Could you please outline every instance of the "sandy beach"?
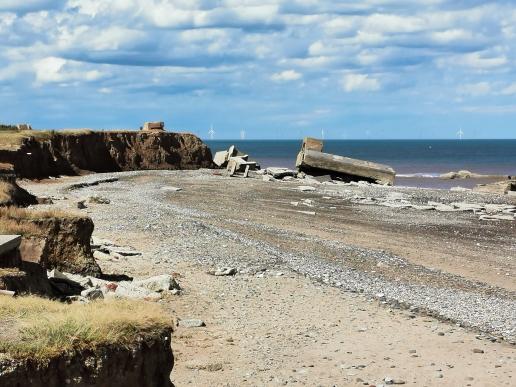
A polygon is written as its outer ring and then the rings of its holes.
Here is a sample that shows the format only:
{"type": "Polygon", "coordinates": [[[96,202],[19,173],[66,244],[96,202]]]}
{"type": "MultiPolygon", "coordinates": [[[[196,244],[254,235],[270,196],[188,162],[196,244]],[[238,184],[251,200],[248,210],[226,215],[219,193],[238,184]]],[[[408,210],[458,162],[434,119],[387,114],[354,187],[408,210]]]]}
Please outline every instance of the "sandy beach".
{"type": "Polygon", "coordinates": [[[85,211],[95,221],[95,235],[144,252],[143,257],[98,261],[104,273],[126,274],[137,277],[175,272],[184,292],[162,302],[175,319],[199,318],[205,322],[206,328],[176,328],[172,343],[176,361],[172,375],[175,385],[313,385],[328,386],[393,384],[471,386],[512,385],[515,364],[516,321],[515,282],[516,236],[514,220],[481,220],[473,211],[439,211],[424,209],[426,203],[478,203],[500,209],[516,205],[516,198],[474,193],[353,184],[312,183],[313,190],[301,191],[303,180],[265,182],[260,175],[249,179],[231,178],[213,170],[192,171],[146,171],[71,177],[39,182],[22,182],[23,186],[39,196],[54,197],[52,208],[76,209],[76,201],[96,195],[108,198],[111,204],[89,204],[85,211]],[[103,179],[116,176],[117,181],[69,191],[69,185],[103,179]],[[207,271],[230,267],[238,270],[235,276],[212,276],[207,271]]]}

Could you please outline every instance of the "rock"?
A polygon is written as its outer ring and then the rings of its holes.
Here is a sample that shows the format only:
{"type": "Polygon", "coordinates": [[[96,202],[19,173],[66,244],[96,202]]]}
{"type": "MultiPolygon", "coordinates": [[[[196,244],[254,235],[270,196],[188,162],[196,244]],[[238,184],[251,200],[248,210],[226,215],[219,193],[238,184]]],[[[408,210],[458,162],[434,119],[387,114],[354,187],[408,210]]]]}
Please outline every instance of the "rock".
{"type": "Polygon", "coordinates": [[[296,188],[302,192],[311,192],[316,191],[316,188],[311,186],[299,186],[296,188]]]}
{"type": "Polygon", "coordinates": [[[170,186],[165,186],[160,189],[166,191],[177,192],[182,191],[182,188],[170,186]]]}
{"type": "Polygon", "coordinates": [[[288,176],[289,177],[295,177],[297,174],[297,172],[293,170],[286,168],[273,167],[269,167],[266,171],[270,175],[277,179],[281,179],[288,176]]]}
{"type": "Polygon", "coordinates": [[[147,288],[140,287],[131,282],[124,281],[117,284],[118,285],[115,290],[115,296],[122,298],[138,299],[157,300],[161,298],[161,294],[157,292],[146,289],[147,288]]]}
{"type": "Polygon", "coordinates": [[[484,352],[484,350],[476,348],[474,348],[473,351],[473,353],[479,354],[483,354],[484,352]]]}
{"type": "Polygon", "coordinates": [[[88,207],[85,205],[85,201],[87,200],[81,200],[77,202],[77,208],[80,209],[85,209],[88,207]]]}
{"type": "Polygon", "coordinates": [[[93,196],[88,199],[89,203],[98,204],[110,204],[110,200],[106,198],[99,196],[93,196]]]}
{"type": "Polygon", "coordinates": [[[308,215],[315,216],[316,214],[316,212],[312,211],[296,211],[296,212],[308,215]]]}
{"type": "Polygon", "coordinates": [[[178,326],[186,328],[191,328],[204,327],[205,325],[204,321],[203,321],[199,319],[179,319],[178,322],[178,326]]]}
{"type": "Polygon", "coordinates": [[[89,277],[82,277],[84,276],[68,273],[63,273],[56,269],[53,269],[47,273],[48,278],[51,280],[65,282],[72,286],[79,286],[83,288],[87,288],[93,285],[89,277]]]}
{"type": "Polygon", "coordinates": [[[136,286],[147,289],[154,292],[161,292],[171,290],[181,290],[179,285],[174,278],[170,275],[159,275],[147,279],[135,281],[131,282],[136,286]]]}
{"type": "Polygon", "coordinates": [[[81,296],[89,300],[91,300],[104,299],[104,295],[101,289],[95,287],[91,287],[81,292],[81,296]]]}
{"type": "Polygon", "coordinates": [[[212,271],[210,271],[207,273],[215,276],[232,276],[236,274],[237,274],[237,269],[233,268],[220,268],[219,269],[212,271]]]}
{"type": "Polygon", "coordinates": [[[496,221],[506,220],[510,221],[512,220],[516,220],[516,218],[513,216],[515,215],[482,215],[478,218],[481,220],[496,221]]]}
{"type": "Polygon", "coordinates": [[[455,192],[465,192],[470,191],[472,190],[464,187],[456,186],[458,187],[454,187],[450,188],[450,191],[455,192]]]}
{"type": "Polygon", "coordinates": [[[275,180],[272,176],[268,175],[264,175],[262,178],[262,179],[264,182],[268,182],[275,181],[275,180]]]}
{"type": "Polygon", "coordinates": [[[16,294],[16,292],[8,290],[4,290],[0,289],[0,296],[14,297],[16,294]]]}

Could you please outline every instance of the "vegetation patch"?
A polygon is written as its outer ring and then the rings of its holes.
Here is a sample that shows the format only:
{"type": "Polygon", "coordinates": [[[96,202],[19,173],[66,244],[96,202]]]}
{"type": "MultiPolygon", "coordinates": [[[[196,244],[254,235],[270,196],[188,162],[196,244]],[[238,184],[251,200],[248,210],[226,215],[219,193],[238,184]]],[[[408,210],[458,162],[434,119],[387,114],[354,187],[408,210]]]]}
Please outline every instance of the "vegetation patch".
{"type": "Polygon", "coordinates": [[[33,138],[39,141],[44,141],[52,139],[55,135],[79,135],[92,133],[92,131],[87,129],[69,130],[63,130],[59,131],[51,130],[19,130],[15,127],[6,126],[4,129],[0,129],[0,149],[5,149],[16,148],[27,138],[33,138]]]}
{"type": "MultiPolygon", "coordinates": [[[[72,212],[70,213],[58,210],[48,210],[44,211],[24,209],[12,206],[0,207],[0,234],[18,234],[24,236],[41,236],[42,230],[33,222],[36,220],[54,218],[71,218],[81,216],[83,216],[72,212]]],[[[1,183],[0,184],[0,199],[1,197],[1,183]]]]}
{"type": "Polygon", "coordinates": [[[99,347],[112,345],[130,347],[137,340],[154,338],[167,329],[172,329],[172,321],[157,304],[124,300],[110,300],[81,304],[66,304],[31,296],[18,298],[0,297],[0,326],[8,323],[10,329],[0,332],[0,353],[17,360],[25,360],[30,359],[40,363],[44,363],[64,353],[86,350],[94,350],[99,347]]]}

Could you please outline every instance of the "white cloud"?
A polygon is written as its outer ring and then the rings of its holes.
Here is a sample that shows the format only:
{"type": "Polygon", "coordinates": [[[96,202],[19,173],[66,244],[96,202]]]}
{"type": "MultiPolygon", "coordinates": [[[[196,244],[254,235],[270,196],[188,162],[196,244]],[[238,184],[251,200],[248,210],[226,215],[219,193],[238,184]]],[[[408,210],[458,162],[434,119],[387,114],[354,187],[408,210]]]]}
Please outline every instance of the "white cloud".
{"type": "Polygon", "coordinates": [[[501,94],[504,95],[515,95],[516,93],[516,82],[509,85],[502,89],[501,94]]]}
{"type": "Polygon", "coordinates": [[[272,80],[276,82],[286,82],[298,80],[302,78],[302,74],[294,70],[287,70],[280,72],[276,73],[271,76],[271,80],[272,80]]]}
{"type": "Polygon", "coordinates": [[[342,80],[342,87],[346,92],[361,91],[376,91],[380,89],[381,85],[378,79],[374,78],[370,78],[368,74],[345,74],[342,80]]]}
{"type": "Polygon", "coordinates": [[[88,70],[83,69],[84,65],[79,62],[72,61],[57,57],[48,57],[36,61],[33,65],[36,77],[36,84],[55,83],[65,83],[74,81],[85,82],[94,81],[100,79],[104,74],[96,69],[88,70]]]}
{"type": "Polygon", "coordinates": [[[433,32],[431,36],[434,41],[441,43],[447,43],[459,41],[469,40],[473,38],[473,34],[469,31],[461,29],[449,29],[449,30],[433,32]]]}
{"type": "Polygon", "coordinates": [[[472,96],[479,96],[488,94],[492,91],[491,86],[488,82],[481,82],[477,83],[471,84],[466,84],[459,87],[458,91],[460,94],[472,96]]]}

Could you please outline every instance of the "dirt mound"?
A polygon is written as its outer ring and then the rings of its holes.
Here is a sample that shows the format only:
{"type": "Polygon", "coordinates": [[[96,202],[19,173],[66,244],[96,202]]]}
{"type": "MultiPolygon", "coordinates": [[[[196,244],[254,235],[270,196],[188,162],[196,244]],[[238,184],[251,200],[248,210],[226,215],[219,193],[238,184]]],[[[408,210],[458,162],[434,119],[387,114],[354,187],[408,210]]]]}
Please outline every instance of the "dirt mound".
{"type": "Polygon", "coordinates": [[[0,149],[0,163],[11,164],[17,176],[27,178],[42,178],[50,176],[67,175],[77,175],[90,172],[111,172],[135,170],[166,169],[174,170],[208,168],[213,166],[211,150],[196,136],[188,133],[116,131],[104,132],[82,131],[73,133],[59,132],[50,132],[44,136],[39,134],[35,136],[29,135],[20,139],[16,146],[4,147],[0,149]]]}

